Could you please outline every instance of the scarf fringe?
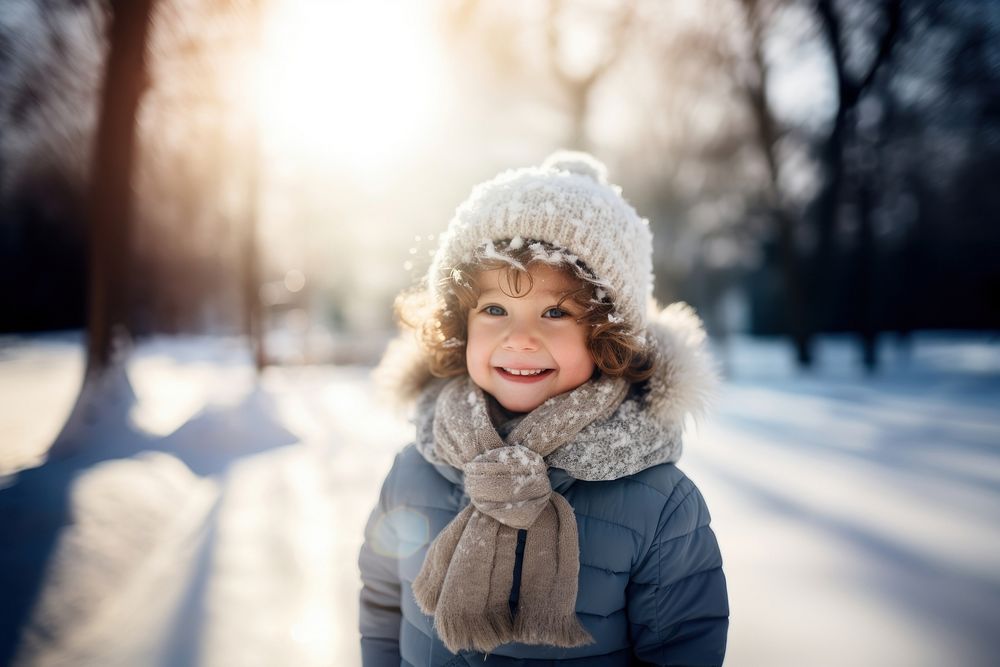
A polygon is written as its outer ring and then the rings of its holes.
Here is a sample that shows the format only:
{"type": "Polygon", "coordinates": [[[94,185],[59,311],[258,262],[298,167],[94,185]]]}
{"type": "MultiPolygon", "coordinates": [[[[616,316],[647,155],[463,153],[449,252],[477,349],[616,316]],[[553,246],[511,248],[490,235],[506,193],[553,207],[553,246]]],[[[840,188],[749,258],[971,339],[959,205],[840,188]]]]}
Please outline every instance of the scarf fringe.
{"type": "Polygon", "coordinates": [[[484,653],[490,653],[500,645],[515,642],[534,645],[548,645],[563,648],[573,648],[592,644],[596,641],[581,624],[575,613],[560,616],[550,615],[529,615],[519,614],[513,618],[507,610],[490,610],[480,616],[469,617],[441,611],[434,616],[434,626],[439,636],[450,652],[457,653],[463,650],[473,650],[484,653]]]}
{"type": "Polygon", "coordinates": [[[434,616],[434,626],[439,636],[450,652],[457,653],[462,650],[475,650],[486,654],[503,644],[515,641],[513,620],[508,609],[502,610],[488,610],[481,615],[469,616],[454,614],[441,610],[434,616]]]}

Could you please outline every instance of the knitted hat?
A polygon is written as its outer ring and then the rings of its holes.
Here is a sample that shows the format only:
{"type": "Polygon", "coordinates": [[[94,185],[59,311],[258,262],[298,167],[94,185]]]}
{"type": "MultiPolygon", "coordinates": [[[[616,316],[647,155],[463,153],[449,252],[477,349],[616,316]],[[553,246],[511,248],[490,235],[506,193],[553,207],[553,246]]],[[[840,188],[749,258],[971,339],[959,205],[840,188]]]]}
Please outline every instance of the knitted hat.
{"type": "Polygon", "coordinates": [[[477,254],[495,256],[494,241],[508,240],[510,249],[521,248],[525,242],[541,242],[537,248],[540,259],[551,261],[551,256],[541,243],[555,248],[557,258],[583,265],[601,285],[606,285],[618,315],[636,333],[644,332],[647,324],[647,305],[652,293],[652,237],[648,224],[621,195],[621,188],[608,183],[606,167],[590,154],[579,152],[559,151],[549,156],[541,166],[504,171],[494,178],[475,187],[468,199],[458,207],[445,232],[428,273],[428,287],[436,300],[440,287],[455,266],[472,260],[477,254]]]}

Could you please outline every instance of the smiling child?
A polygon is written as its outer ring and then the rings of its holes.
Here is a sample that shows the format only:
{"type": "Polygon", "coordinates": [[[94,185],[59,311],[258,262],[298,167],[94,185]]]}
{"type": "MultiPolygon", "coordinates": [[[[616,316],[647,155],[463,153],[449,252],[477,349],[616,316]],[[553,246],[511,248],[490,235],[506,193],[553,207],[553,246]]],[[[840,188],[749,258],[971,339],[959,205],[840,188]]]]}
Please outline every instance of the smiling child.
{"type": "Polygon", "coordinates": [[[704,500],[695,485],[676,467],[686,415],[700,414],[716,377],[699,318],[682,302],[660,310],[652,302],[652,247],[649,226],[607,181],[606,168],[588,154],[560,152],[538,167],[507,171],[476,187],[449,224],[423,286],[400,296],[396,307],[405,335],[390,347],[378,371],[400,397],[414,401],[417,439],[397,456],[368,525],[361,553],[361,646],[364,665],[540,665],[558,661],[576,665],[720,665],[724,657],[729,613],[721,557],[704,500]]]}

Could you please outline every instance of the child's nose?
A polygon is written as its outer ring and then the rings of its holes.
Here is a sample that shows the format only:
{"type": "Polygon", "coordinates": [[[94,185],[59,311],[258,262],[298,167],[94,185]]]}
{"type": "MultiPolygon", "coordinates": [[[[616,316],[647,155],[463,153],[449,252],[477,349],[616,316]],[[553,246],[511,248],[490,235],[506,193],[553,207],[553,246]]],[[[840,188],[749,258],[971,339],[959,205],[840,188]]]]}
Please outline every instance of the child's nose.
{"type": "Polygon", "coordinates": [[[530,351],[537,350],[539,346],[539,341],[533,329],[529,326],[515,323],[509,329],[503,343],[505,349],[517,351],[530,351]]]}

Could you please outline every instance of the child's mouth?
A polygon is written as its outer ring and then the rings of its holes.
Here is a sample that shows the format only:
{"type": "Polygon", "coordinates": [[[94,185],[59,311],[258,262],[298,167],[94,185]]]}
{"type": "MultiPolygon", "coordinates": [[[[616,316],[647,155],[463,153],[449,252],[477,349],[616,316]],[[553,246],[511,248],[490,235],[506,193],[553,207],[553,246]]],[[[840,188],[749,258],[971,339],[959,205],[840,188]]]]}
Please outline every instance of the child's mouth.
{"type": "Polygon", "coordinates": [[[502,367],[495,367],[495,369],[500,376],[510,381],[524,383],[530,383],[539,381],[554,372],[554,369],[518,369],[502,367]]]}

